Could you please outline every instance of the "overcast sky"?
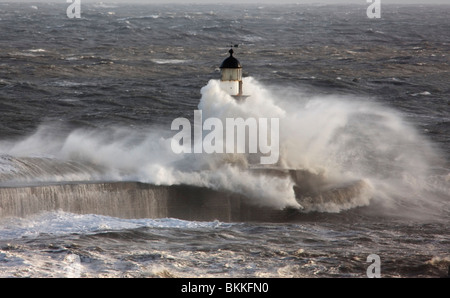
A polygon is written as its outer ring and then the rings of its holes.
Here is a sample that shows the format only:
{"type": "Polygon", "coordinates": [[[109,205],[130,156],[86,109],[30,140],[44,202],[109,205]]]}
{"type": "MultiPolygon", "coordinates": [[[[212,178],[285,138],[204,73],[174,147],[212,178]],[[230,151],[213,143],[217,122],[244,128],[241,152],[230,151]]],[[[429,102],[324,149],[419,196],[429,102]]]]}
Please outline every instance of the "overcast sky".
{"type": "MultiPolygon", "coordinates": [[[[355,3],[366,4],[368,0],[80,0],[81,2],[90,3],[96,3],[100,2],[107,3],[147,3],[151,4],[162,3],[182,3],[186,4],[191,3],[231,3],[235,4],[244,3],[275,4],[294,3],[355,3]]],[[[438,4],[450,4],[450,0],[379,0],[381,4],[397,3],[402,4],[429,4],[433,3],[438,4]]],[[[59,2],[66,3],[66,0],[0,0],[0,2],[33,2],[37,3],[52,2],[59,2]]]]}

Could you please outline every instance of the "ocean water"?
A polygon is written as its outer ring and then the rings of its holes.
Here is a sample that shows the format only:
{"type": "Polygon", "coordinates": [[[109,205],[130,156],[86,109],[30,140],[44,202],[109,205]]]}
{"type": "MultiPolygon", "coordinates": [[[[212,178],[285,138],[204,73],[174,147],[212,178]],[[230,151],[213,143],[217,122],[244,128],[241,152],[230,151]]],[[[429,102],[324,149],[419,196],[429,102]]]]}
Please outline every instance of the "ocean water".
{"type": "Polygon", "coordinates": [[[69,19],[66,14],[67,3],[0,3],[0,277],[367,277],[368,255],[380,256],[381,277],[446,277],[450,263],[450,88],[450,38],[448,34],[450,6],[383,5],[382,19],[368,19],[365,5],[166,5],[82,4],[81,19],[69,19]],[[193,119],[194,110],[202,110],[204,117],[263,117],[280,119],[280,159],[275,168],[291,175],[273,175],[255,170],[253,157],[243,154],[174,154],[171,149],[171,122],[178,117],[193,119]],[[251,96],[242,104],[220,91],[218,68],[233,44],[236,56],[244,66],[244,92],[251,96]],[[242,204],[238,216],[231,202],[242,204]],[[313,187],[319,187],[327,193],[318,196],[313,187]],[[229,202],[221,206],[200,202],[229,202]]]}

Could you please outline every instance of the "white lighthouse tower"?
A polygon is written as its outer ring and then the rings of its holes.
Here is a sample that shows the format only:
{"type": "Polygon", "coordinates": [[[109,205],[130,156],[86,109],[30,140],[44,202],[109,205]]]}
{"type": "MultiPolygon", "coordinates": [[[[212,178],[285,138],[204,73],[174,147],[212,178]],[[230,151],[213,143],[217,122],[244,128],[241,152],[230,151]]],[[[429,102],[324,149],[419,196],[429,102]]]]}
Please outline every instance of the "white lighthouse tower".
{"type": "Polygon", "coordinates": [[[240,63],[233,55],[234,52],[232,48],[229,51],[230,56],[223,61],[220,67],[221,71],[221,88],[226,92],[233,97],[238,100],[243,100],[249,96],[243,95],[242,71],[242,67],[240,63]]]}

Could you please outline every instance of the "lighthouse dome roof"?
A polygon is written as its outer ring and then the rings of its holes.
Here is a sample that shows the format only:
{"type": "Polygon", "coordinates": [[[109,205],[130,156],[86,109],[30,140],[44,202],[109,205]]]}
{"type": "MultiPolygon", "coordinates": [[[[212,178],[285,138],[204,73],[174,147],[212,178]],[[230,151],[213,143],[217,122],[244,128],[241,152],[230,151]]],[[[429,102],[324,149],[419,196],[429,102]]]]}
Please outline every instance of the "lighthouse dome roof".
{"type": "Polygon", "coordinates": [[[242,67],[239,61],[234,57],[233,56],[234,51],[231,49],[229,50],[230,56],[223,61],[220,67],[221,68],[242,68],[242,67]]]}

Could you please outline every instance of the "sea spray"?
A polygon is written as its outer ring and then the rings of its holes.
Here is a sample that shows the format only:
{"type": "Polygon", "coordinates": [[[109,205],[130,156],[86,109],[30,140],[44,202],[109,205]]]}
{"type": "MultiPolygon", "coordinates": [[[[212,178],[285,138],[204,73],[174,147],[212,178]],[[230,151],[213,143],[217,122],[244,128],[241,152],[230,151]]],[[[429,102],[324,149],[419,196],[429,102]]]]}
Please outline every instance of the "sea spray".
{"type": "MultiPolygon", "coordinates": [[[[224,119],[231,117],[280,118],[279,136],[280,152],[279,162],[275,165],[277,169],[302,170],[324,177],[330,185],[362,180],[372,187],[374,200],[385,206],[395,207],[404,204],[399,202],[420,200],[424,197],[420,185],[411,181],[425,181],[432,161],[438,156],[429,143],[395,111],[368,99],[345,96],[310,96],[297,89],[285,89],[275,86],[267,87],[252,78],[244,78],[245,93],[252,95],[243,102],[238,102],[221,90],[217,80],[211,80],[201,91],[202,95],[198,107],[205,117],[224,119]]],[[[0,151],[11,156],[42,156],[62,161],[94,165],[90,168],[78,169],[92,175],[83,178],[124,181],[137,181],[159,185],[185,184],[235,192],[246,196],[255,204],[281,209],[287,207],[301,208],[293,189],[295,184],[289,176],[260,175],[251,170],[256,164],[249,154],[175,154],[171,147],[170,126],[165,129],[153,127],[132,130],[128,128],[114,127],[104,130],[74,130],[64,137],[51,138],[52,129],[50,125],[40,129],[33,135],[21,141],[0,143],[0,151]]],[[[351,201],[340,208],[335,203],[329,211],[334,212],[368,204],[372,201],[366,198],[351,201]]],[[[59,172],[54,175],[36,175],[35,181],[51,182],[59,172]]],[[[77,175],[61,173],[58,181],[76,179],[77,175]]],[[[322,206],[319,211],[328,211],[322,206]]]]}

